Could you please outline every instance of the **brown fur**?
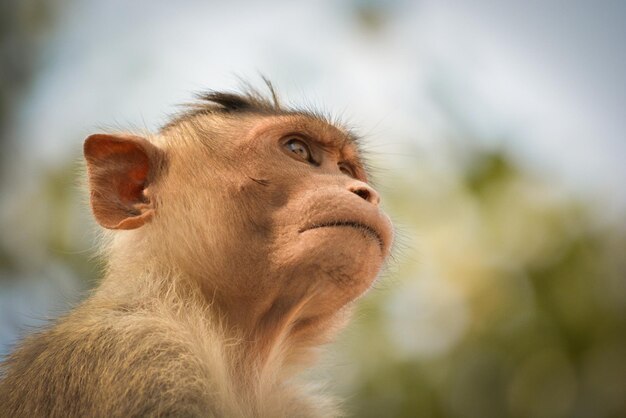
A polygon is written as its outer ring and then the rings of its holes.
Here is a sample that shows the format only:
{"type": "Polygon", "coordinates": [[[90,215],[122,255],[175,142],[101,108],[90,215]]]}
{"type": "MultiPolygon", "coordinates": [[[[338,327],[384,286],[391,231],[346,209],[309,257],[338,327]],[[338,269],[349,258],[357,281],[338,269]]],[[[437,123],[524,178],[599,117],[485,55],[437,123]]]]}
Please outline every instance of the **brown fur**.
{"type": "Polygon", "coordinates": [[[93,213],[100,224],[111,231],[104,249],[108,262],[105,278],[91,296],[54,326],[27,338],[3,365],[0,386],[0,417],[164,416],[267,417],[335,416],[340,413],[333,398],[296,379],[295,373],[311,363],[313,348],[326,342],[346,322],[352,301],[368,289],[388,254],[392,238],[390,220],[378,209],[378,195],[368,184],[353,134],[313,114],[281,108],[276,100],[268,102],[255,93],[244,95],[212,93],[201,97],[202,101],[164,127],[160,133],[143,138],[129,135],[93,135],[86,140],[85,147],[93,213]],[[299,161],[283,143],[294,136],[309,144],[316,162],[299,161]]]}

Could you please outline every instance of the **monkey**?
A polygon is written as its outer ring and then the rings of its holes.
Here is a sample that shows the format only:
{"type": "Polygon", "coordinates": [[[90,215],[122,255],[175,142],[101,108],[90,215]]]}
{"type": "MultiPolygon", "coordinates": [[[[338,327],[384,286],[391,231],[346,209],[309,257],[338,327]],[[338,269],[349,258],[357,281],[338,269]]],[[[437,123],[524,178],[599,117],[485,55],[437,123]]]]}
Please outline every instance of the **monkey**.
{"type": "Polygon", "coordinates": [[[106,261],[101,282],[82,303],[48,327],[25,338],[0,366],[0,417],[329,417],[343,414],[339,401],[301,379],[299,374],[314,363],[318,347],[329,342],[348,321],[355,301],[373,285],[391,252],[394,226],[381,208],[379,194],[372,186],[357,134],[317,113],[281,105],[270,83],[271,98],[253,89],[231,92],[207,91],[196,96],[197,100],[154,133],[96,133],[87,137],[83,146],[91,210],[103,233],[102,255],[106,261]]]}

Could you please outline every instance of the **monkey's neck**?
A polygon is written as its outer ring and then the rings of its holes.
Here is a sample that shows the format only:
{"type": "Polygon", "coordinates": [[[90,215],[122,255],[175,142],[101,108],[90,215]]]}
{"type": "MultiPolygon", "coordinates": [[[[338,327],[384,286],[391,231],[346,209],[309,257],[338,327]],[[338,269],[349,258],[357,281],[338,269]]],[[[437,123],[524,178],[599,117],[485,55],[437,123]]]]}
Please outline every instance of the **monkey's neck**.
{"type": "Polygon", "coordinates": [[[296,370],[306,367],[314,360],[311,349],[328,342],[334,333],[346,322],[348,309],[330,314],[313,314],[314,294],[306,294],[299,297],[293,294],[288,296],[277,296],[262,300],[257,298],[230,300],[213,297],[213,309],[224,321],[226,332],[239,337],[242,342],[239,346],[244,359],[241,363],[248,370],[271,370],[275,372],[277,368],[296,370]]]}
{"type": "Polygon", "coordinates": [[[149,315],[163,315],[176,319],[176,325],[195,328],[190,330],[195,336],[199,335],[198,325],[206,328],[204,335],[200,334],[200,338],[205,338],[207,347],[213,347],[217,344],[223,344],[224,359],[228,364],[233,384],[237,387],[256,391],[259,385],[268,385],[268,381],[288,378],[295,372],[309,365],[314,359],[311,349],[328,341],[333,332],[345,318],[344,312],[332,315],[312,315],[310,310],[311,296],[297,298],[292,295],[288,298],[277,297],[271,300],[256,298],[229,300],[214,292],[208,295],[196,281],[179,272],[135,269],[121,271],[112,266],[98,293],[110,301],[118,300],[126,309],[129,300],[149,315]]]}

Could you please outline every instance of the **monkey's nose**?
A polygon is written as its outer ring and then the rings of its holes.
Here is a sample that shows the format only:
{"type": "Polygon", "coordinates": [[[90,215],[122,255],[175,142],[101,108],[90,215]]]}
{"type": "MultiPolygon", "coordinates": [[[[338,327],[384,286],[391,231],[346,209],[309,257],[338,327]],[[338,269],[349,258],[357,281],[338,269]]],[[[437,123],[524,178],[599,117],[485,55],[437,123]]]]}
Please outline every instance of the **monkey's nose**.
{"type": "Polygon", "coordinates": [[[380,202],[380,197],[378,193],[374,189],[369,186],[365,184],[361,184],[357,185],[349,186],[349,190],[360,197],[368,202],[374,204],[372,205],[378,206],[380,202]]]}

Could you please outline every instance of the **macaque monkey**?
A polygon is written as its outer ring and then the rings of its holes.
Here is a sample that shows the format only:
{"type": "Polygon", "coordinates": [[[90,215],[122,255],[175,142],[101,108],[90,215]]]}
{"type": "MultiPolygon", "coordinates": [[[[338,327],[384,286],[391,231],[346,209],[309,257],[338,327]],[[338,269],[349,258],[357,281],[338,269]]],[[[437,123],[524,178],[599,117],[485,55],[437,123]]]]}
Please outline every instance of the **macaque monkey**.
{"type": "Polygon", "coordinates": [[[271,100],[254,91],[239,94],[211,92],[200,96],[197,102],[154,134],[95,134],[85,138],[84,147],[91,206],[96,221],[107,230],[103,252],[107,261],[103,280],[90,296],[53,326],[25,339],[2,365],[0,385],[0,417],[329,417],[341,414],[333,398],[296,379],[297,372],[311,365],[316,347],[325,343],[347,321],[352,303],[372,285],[389,254],[393,235],[390,220],[380,209],[380,196],[370,185],[353,133],[313,113],[281,107],[273,94],[271,100]]]}

